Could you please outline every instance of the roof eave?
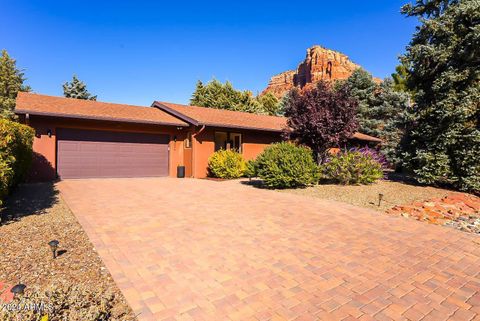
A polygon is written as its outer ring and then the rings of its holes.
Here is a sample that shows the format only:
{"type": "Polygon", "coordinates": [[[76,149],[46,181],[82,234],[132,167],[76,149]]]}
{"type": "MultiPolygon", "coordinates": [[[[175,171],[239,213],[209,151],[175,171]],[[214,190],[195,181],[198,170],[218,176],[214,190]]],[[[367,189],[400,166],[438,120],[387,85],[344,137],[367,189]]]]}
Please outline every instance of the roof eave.
{"type": "Polygon", "coordinates": [[[238,129],[249,130],[260,131],[277,133],[281,133],[285,130],[281,129],[277,129],[265,128],[246,126],[231,125],[225,124],[205,123],[206,124],[201,124],[203,125],[212,127],[223,128],[229,128],[238,129]]]}
{"type": "Polygon", "coordinates": [[[62,113],[57,113],[43,112],[21,109],[15,109],[15,114],[20,115],[26,114],[33,115],[49,117],[53,117],[73,119],[91,120],[95,120],[117,122],[129,123],[146,124],[160,125],[175,126],[189,126],[189,124],[184,122],[179,123],[167,122],[153,121],[143,120],[124,118],[118,118],[97,116],[77,115],[68,114],[62,113]]]}
{"type": "Polygon", "coordinates": [[[382,139],[372,136],[360,133],[364,137],[359,137],[355,134],[349,139],[356,139],[362,141],[372,142],[377,143],[381,143],[383,142],[382,139]]]}

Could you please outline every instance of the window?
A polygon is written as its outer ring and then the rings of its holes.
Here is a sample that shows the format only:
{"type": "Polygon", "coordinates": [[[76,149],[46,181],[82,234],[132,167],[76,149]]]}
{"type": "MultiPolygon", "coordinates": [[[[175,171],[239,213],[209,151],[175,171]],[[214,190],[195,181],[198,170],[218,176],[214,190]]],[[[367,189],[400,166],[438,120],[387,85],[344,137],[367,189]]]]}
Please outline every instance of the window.
{"type": "Polygon", "coordinates": [[[184,147],[187,148],[191,148],[192,142],[192,135],[189,131],[187,134],[187,137],[184,142],[184,147]]]}
{"type": "Polygon", "coordinates": [[[242,152],[242,147],[241,134],[237,133],[230,133],[230,148],[240,153],[242,152]]]}
{"type": "Polygon", "coordinates": [[[240,133],[219,132],[215,132],[215,151],[222,149],[226,150],[231,149],[236,151],[240,153],[242,152],[242,137],[240,133]]]}
{"type": "Polygon", "coordinates": [[[215,151],[217,151],[221,149],[227,149],[227,133],[225,132],[215,132],[215,151]]]}

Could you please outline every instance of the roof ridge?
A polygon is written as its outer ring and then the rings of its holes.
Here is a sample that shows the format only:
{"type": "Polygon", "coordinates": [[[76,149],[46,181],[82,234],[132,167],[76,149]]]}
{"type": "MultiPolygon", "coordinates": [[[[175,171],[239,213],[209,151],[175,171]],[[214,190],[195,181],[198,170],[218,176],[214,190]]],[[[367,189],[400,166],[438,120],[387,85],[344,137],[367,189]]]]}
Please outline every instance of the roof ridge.
{"type": "Polygon", "coordinates": [[[156,103],[160,104],[173,105],[189,108],[193,107],[196,108],[209,110],[217,110],[221,112],[232,113],[245,114],[249,115],[258,116],[270,117],[278,119],[284,119],[287,117],[283,116],[270,115],[262,114],[251,113],[249,112],[232,110],[219,108],[211,107],[206,107],[194,105],[187,105],[181,104],[162,101],[155,100],[153,104],[152,105],[156,103]]]}

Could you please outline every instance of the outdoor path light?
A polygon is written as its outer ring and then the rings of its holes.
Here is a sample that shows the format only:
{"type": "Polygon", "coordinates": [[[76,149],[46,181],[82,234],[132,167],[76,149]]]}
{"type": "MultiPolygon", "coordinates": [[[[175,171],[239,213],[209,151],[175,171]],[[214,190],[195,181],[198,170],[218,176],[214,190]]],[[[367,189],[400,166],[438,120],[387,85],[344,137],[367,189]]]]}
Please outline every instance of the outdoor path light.
{"type": "Polygon", "coordinates": [[[57,255],[56,251],[58,247],[59,243],[59,241],[57,240],[53,240],[48,243],[48,245],[49,245],[51,249],[53,254],[53,258],[55,259],[57,255]]]}
{"type": "Polygon", "coordinates": [[[26,285],[22,284],[17,284],[9,291],[12,293],[13,293],[15,299],[18,295],[23,295],[26,287],[26,285]]]}
{"type": "Polygon", "coordinates": [[[379,208],[383,199],[384,194],[380,193],[378,195],[378,206],[379,208]]]}

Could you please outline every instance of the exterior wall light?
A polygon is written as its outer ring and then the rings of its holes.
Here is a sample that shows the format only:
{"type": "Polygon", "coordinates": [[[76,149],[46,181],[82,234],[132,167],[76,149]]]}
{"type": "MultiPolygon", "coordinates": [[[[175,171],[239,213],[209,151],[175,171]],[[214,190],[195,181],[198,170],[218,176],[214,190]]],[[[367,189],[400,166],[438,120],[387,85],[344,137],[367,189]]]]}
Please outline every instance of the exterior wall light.
{"type": "Polygon", "coordinates": [[[52,130],[50,129],[48,129],[47,132],[48,137],[51,138],[52,136],[52,130]]]}
{"type": "Polygon", "coordinates": [[[53,256],[54,260],[57,256],[57,250],[59,243],[59,241],[57,240],[53,240],[48,243],[48,244],[50,247],[52,251],[53,256]]]}
{"type": "Polygon", "coordinates": [[[177,130],[182,130],[183,128],[184,127],[179,127],[181,126],[177,127],[177,130]]]}

